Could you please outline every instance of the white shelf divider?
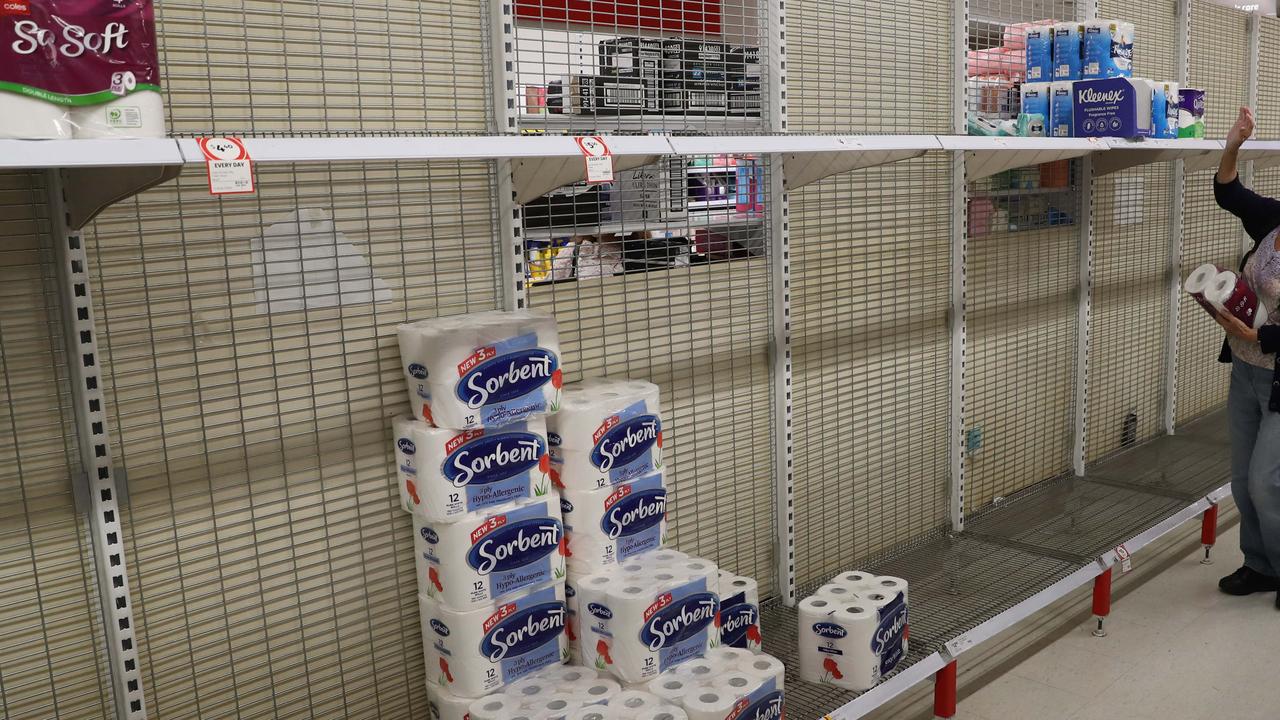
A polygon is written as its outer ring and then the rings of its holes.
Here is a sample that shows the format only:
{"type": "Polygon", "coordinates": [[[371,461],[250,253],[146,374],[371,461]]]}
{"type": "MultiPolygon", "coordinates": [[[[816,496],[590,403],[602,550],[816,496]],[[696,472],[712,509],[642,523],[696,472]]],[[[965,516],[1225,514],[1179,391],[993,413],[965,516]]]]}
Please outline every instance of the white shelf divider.
{"type": "Polygon", "coordinates": [[[1143,165],[1183,159],[1188,172],[1210,166],[1218,161],[1223,149],[1222,141],[1198,139],[1143,139],[1139,140],[1109,139],[1108,144],[1110,151],[1096,158],[1094,163],[1095,175],[1100,176],[1143,165]]]}
{"type": "Polygon", "coordinates": [[[1104,140],[1095,138],[1044,138],[957,136],[943,136],[939,139],[945,150],[966,152],[966,181],[972,182],[997,174],[1006,170],[1079,157],[1108,150],[1108,145],[1104,140]]]}
{"type": "Polygon", "coordinates": [[[771,136],[676,137],[669,138],[675,154],[699,155],[720,153],[753,154],[777,153],[782,155],[788,190],[793,190],[831,175],[900,161],[920,156],[930,151],[943,149],[938,136],[922,135],[845,136],[841,135],[775,135],[771,136]]]}

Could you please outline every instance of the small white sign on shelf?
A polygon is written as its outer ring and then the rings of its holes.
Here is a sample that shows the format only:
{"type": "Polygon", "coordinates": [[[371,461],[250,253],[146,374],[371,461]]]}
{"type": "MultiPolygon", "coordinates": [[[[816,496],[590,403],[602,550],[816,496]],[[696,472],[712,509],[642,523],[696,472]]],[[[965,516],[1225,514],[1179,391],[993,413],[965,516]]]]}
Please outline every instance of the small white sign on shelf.
{"type": "Polygon", "coordinates": [[[246,148],[238,138],[228,137],[207,137],[198,139],[198,144],[206,159],[210,193],[214,195],[235,194],[249,194],[255,192],[252,163],[246,148]]]}
{"type": "Polygon", "coordinates": [[[1115,548],[1116,558],[1120,566],[1122,574],[1132,571],[1132,556],[1124,544],[1115,548]]]}
{"type": "Polygon", "coordinates": [[[586,165],[586,182],[594,184],[608,183],[614,181],[614,172],[612,155],[610,150],[601,137],[592,136],[590,137],[577,137],[575,140],[583,154],[586,165]]]}

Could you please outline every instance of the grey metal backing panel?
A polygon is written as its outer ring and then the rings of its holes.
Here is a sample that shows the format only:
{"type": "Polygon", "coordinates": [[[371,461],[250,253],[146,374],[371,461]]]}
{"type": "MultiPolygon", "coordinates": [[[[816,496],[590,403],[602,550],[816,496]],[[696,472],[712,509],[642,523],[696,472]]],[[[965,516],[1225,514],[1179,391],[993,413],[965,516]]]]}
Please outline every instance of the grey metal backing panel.
{"type": "Polygon", "coordinates": [[[131,490],[124,519],[147,706],[152,717],[419,717],[427,712],[409,517],[398,508],[389,418],[408,412],[394,330],[401,321],[498,307],[492,165],[476,162],[427,164],[344,164],[259,167],[256,196],[213,199],[199,169],[103,213],[89,234],[111,425],[131,490]],[[341,258],[343,285],[327,284],[320,268],[293,274],[287,264],[264,263],[254,240],[300,207],[333,219],[335,234],[319,227],[284,233],[284,245],[309,256],[341,258]],[[359,290],[372,282],[386,283],[375,294],[359,290]]]}
{"type": "Polygon", "coordinates": [[[802,584],[837,573],[845,559],[873,554],[936,529],[946,521],[949,423],[948,332],[950,214],[948,157],[931,157],[834,177],[791,194],[794,426],[798,581],[802,584]]]}
{"type": "Polygon", "coordinates": [[[5,630],[5,641],[0,647],[0,717],[12,720],[88,719],[113,717],[114,708],[87,516],[77,511],[72,482],[82,472],[74,432],[74,412],[64,353],[59,286],[56,274],[43,176],[38,173],[0,172],[0,364],[0,578],[0,622],[5,630]]]}
{"type": "MultiPolygon", "coordinates": [[[[529,246],[528,264],[539,277],[529,290],[529,307],[554,312],[559,324],[566,383],[593,377],[627,377],[655,382],[662,390],[665,479],[669,492],[669,545],[713,560],[730,571],[758,579],[763,594],[775,593],[773,474],[773,412],[770,364],[772,332],[770,263],[779,261],[769,236],[772,208],[763,206],[687,211],[685,217],[658,222],[627,218],[627,210],[607,227],[561,222],[550,232],[559,259],[547,260],[543,250],[529,246]],[[668,240],[682,249],[669,251],[668,240]]],[[[629,173],[610,188],[621,208],[642,204],[643,184],[629,173]]],[[[713,177],[714,164],[728,159],[683,158],[689,178],[713,177]]],[[[747,157],[732,159],[743,172],[758,172],[757,187],[768,188],[770,167],[747,157]]]]}
{"type": "Polygon", "coordinates": [[[488,115],[486,40],[483,24],[488,6],[479,0],[419,3],[402,0],[335,2],[331,0],[178,0],[156,3],[157,33],[160,43],[161,72],[172,134],[231,134],[379,132],[405,133],[483,131],[488,115]]]}
{"type": "Polygon", "coordinates": [[[1259,53],[1256,118],[1256,137],[1263,139],[1280,139],[1280,18],[1263,15],[1260,19],[1259,40],[1259,53]]]}
{"type": "Polygon", "coordinates": [[[793,0],[786,4],[789,43],[787,70],[790,129],[796,132],[883,133],[948,133],[952,130],[951,99],[954,91],[951,71],[953,2],[843,2],[839,0],[793,0]]]}

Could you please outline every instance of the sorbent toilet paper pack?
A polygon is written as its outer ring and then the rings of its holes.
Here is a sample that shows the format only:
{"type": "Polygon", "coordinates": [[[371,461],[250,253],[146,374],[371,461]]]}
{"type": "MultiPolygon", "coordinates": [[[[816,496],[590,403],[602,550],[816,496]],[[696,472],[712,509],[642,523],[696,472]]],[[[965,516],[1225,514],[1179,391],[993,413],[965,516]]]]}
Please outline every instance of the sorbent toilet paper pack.
{"type": "Polygon", "coordinates": [[[579,492],[566,488],[560,499],[569,557],[575,571],[599,572],[643,553],[661,548],[666,538],[666,507],[667,495],[662,474],[653,474],[617,486],[589,492],[579,492]]]}
{"type": "Polygon", "coordinates": [[[418,595],[429,682],[459,697],[481,697],[543,668],[561,663],[568,658],[564,630],[566,614],[562,584],[554,583],[516,597],[498,601],[473,610],[457,610],[423,594],[418,595]]]}
{"type": "Polygon", "coordinates": [[[512,312],[488,312],[438,318],[399,325],[397,335],[411,406],[416,416],[436,426],[461,430],[502,425],[559,410],[562,375],[558,334],[554,317],[545,313],[524,310],[512,312]]]}
{"type": "Polygon", "coordinates": [[[429,428],[427,424],[412,416],[400,416],[393,419],[393,442],[397,464],[397,483],[401,509],[412,513],[422,502],[422,496],[417,487],[417,453],[415,431],[416,427],[429,428]]]}
{"type": "Polygon", "coordinates": [[[457,610],[482,608],[501,598],[548,582],[564,580],[566,571],[559,497],[553,493],[546,498],[466,514],[455,522],[445,523],[427,521],[415,514],[414,525],[420,540],[414,541],[423,551],[427,574],[418,576],[420,592],[457,610]]]}
{"type": "Polygon", "coordinates": [[[782,718],[783,692],[782,663],[769,655],[757,655],[741,649],[721,647],[708,652],[705,658],[685,664],[662,674],[647,684],[650,693],[681,707],[691,720],[724,720],[728,718],[749,718],[760,720],[782,718]],[[762,672],[759,667],[769,668],[762,672]]]}
{"type": "Polygon", "coordinates": [[[1134,24],[1112,20],[1090,20],[1083,24],[1083,39],[1082,43],[1083,61],[1080,77],[1087,79],[1122,77],[1131,77],[1133,69],[1134,24]]]}
{"type": "Polygon", "coordinates": [[[720,629],[722,647],[745,649],[757,652],[761,651],[762,639],[758,591],[758,583],[753,579],[721,571],[719,579],[719,591],[721,598],[720,629]]]}
{"type": "Polygon", "coordinates": [[[414,425],[413,446],[416,452],[416,489],[421,502],[414,507],[429,521],[454,522],[469,513],[510,503],[546,497],[553,492],[550,476],[551,463],[544,419],[539,415],[526,420],[494,428],[484,428],[462,431],[434,428],[423,422],[414,425]]]}
{"type": "Polygon", "coordinates": [[[719,645],[719,633],[714,624],[719,613],[718,570],[710,561],[694,558],[669,562],[653,562],[650,557],[664,553],[659,551],[641,557],[639,562],[629,563],[580,579],[577,584],[583,664],[611,673],[626,684],[643,682],[676,665],[700,657],[710,648],[719,645]]]}
{"type": "Polygon", "coordinates": [[[839,575],[834,579],[841,581],[824,587],[841,587],[856,592],[856,597],[848,598],[817,594],[803,600],[798,607],[799,667],[801,678],[811,682],[832,684],[854,690],[867,690],[899,666],[908,649],[908,583],[904,579],[888,576],[875,577],[857,571],[839,575]]]}
{"type": "Polygon", "coordinates": [[[615,680],[600,675],[592,669],[577,666],[553,665],[512,683],[499,692],[468,702],[469,720],[509,720],[526,715],[537,718],[565,717],[583,707],[602,706],[621,692],[621,687],[615,680]]]}
{"type": "Polygon", "coordinates": [[[558,481],[564,488],[582,491],[596,490],[651,474],[662,468],[662,429],[658,386],[648,382],[625,380],[589,380],[565,389],[561,411],[547,419],[553,466],[558,481]]]}
{"type": "MultiPolygon", "coordinates": [[[[469,713],[469,706],[475,700],[458,696],[439,686],[429,683],[427,688],[428,716],[431,720],[471,720],[469,713]]],[[[438,662],[434,665],[438,669],[438,662]]]]}

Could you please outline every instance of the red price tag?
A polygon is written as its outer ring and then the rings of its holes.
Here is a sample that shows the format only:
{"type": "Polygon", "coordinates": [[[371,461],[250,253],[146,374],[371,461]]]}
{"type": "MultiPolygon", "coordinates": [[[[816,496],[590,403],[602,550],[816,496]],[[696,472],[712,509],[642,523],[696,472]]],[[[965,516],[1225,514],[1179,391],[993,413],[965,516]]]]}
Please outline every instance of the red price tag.
{"type": "Polygon", "coordinates": [[[608,183],[614,181],[612,153],[601,137],[592,136],[590,137],[576,137],[575,141],[583,154],[586,165],[586,182],[593,184],[608,183]]]}
{"type": "Polygon", "coordinates": [[[199,146],[206,159],[210,191],[213,195],[236,194],[247,194],[255,192],[252,163],[246,148],[241,140],[231,137],[209,137],[197,139],[199,146]]]}

